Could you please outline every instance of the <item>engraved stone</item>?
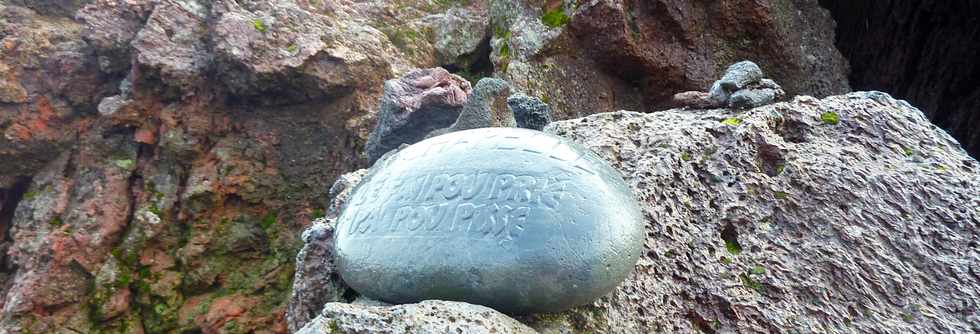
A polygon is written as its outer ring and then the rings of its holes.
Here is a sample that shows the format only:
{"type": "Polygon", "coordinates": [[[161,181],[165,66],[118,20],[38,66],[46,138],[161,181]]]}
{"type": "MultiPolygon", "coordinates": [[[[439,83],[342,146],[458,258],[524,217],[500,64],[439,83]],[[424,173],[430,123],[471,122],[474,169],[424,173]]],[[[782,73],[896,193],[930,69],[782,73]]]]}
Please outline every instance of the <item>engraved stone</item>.
{"type": "Polygon", "coordinates": [[[631,271],[640,254],[645,233],[640,208],[618,171],[591,152],[565,139],[537,131],[513,128],[483,128],[450,133],[418,142],[380,160],[356,188],[338,220],[336,239],[337,267],[345,282],[364,296],[393,303],[409,303],[430,299],[453,300],[485,305],[507,313],[553,312],[590,302],[612,290],[631,271]]]}

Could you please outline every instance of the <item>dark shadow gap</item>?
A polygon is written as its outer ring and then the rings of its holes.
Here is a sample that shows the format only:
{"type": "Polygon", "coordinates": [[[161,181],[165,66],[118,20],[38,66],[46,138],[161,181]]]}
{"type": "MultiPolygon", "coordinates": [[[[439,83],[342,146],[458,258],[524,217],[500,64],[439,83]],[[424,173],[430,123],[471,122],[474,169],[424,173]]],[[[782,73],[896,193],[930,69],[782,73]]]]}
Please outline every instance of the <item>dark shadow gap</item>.
{"type": "Polygon", "coordinates": [[[953,136],[974,157],[980,156],[980,84],[980,48],[976,47],[980,42],[980,1],[900,0],[820,0],[820,5],[829,10],[836,22],[836,46],[850,63],[849,83],[854,90],[877,90],[886,92],[899,99],[904,99],[923,111],[930,120],[953,136]]]}

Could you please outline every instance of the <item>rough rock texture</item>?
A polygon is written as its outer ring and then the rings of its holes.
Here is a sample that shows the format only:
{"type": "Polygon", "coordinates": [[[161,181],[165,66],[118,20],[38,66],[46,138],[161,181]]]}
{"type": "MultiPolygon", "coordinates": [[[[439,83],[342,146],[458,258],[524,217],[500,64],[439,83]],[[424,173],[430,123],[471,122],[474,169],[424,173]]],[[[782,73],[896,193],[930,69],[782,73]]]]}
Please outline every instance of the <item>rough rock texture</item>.
{"type": "Polygon", "coordinates": [[[418,142],[435,130],[444,129],[454,124],[462,111],[471,92],[470,83],[461,77],[450,73],[442,68],[432,68],[413,71],[398,79],[389,80],[385,82],[384,94],[381,99],[378,121],[368,140],[365,151],[368,158],[372,164],[386,153],[402,145],[418,142]]]}
{"type": "Polygon", "coordinates": [[[929,123],[920,111],[883,93],[870,92],[819,99],[804,97],[740,113],[724,110],[701,112],[663,112],[646,115],[626,112],[597,115],[580,120],[554,123],[545,130],[580,141],[614,163],[630,180],[650,219],[647,256],[619,290],[590,308],[576,312],[580,316],[597,315],[577,328],[604,332],[697,331],[808,331],[818,327],[825,332],[977,332],[979,291],[976,268],[980,238],[980,167],[952,138],[929,123]]]}
{"type": "Polygon", "coordinates": [[[111,94],[116,86],[100,71],[92,50],[83,39],[85,27],[65,17],[43,16],[27,8],[0,4],[0,160],[14,163],[0,163],[0,188],[11,188],[17,177],[31,176],[77,140],[79,129],[88,126],[92,119],[81,110],[91,109],[104,96],[111,94]]]}
{"type": "Polygon", "coordinates": [[[418,303],[393,306],[370,306],[340,303],[330,303],[325,306],[319,316],[297,333],[302,334],[353,333],[392,333],[432,334],[447,333],[472,333],[527,334],[536,333],[533,329],[509,317],[490,308],[459,302],[431,300],[418,303]]]}
{"type": "MultiPolygon", "coordinates": [[[[553,123],[544,129],[586,145],[623,172],[641,203],[647,220],[646,252],[629,278],[612,293],[590,305],[555,314],[538,314],[518,319],[542,333],[592,332],[597,333],[811,331],[816,328],[829,333],[870,332],[974,332],[980,329],[980,288],[976,265],[980,256],[980,163],[969,157],[949,135],[930,124],[920,111],[883,93],[867,92],[817,99],[807,96],[742,112],[726,109],[704,110],[671,110],[648,114],[620,111],[553,123]]],[[[334,315],[322,317],[319,329],[334,315]]],[[[331,304],[330,308],[363,308],[331,304]]]]}
{"type": "Polygon", "coordinates": [[[313,222],[312,226],[302,233],[304,245],[296,257],[296,271],[291,295],[286,316],[287,325],[291,333],[301,329],[305,324],[318,315],[324,304],[343,300],[345,294],[351,294],[351,290],[340,280],[333,260],[334,248],[334,240],[333,235],[340,210],[356,184],[358,184],[368,170],[365,169],[345,174],[339,177],[330,190],[331,202],[326,216],[313,222]]]}
{"type": "Polygon", "coordinates": [[[980,64],[975,60],[980,58],[980,28],[977,19],[980,14],[980,3],[972,1],[949,1],[865,0],[843,1],[820,0],[821,4],[830,10],[837,23],[837,46],[851,64],[850,83],[856,89],[886,91],[919,107],[938,125],[953,134],[974,157],[980,157],[980,92],[980,64]]]}
{"type": "Polygon", "coordinates": [[[541,130],[552,121],[551,110],[549,106],[541,100],[521,93],[517,93],[507,98],[506,102],[512,113],[517,127],[532,129],[537,130],[541,130]]]}
{"type": "Polygon", "coordinates": [[[800,0],[696,2],[675,0],[642,1],[638,0],[610,0],[575,2],[545,1],[528,3],[502,0],[491,0],[490,11],[494,34],[491,43],[495,72],[512,83],[518,91],[540,98],[552,106],[557,120],[620,109],[650,111],[661,109],[677,91],[705,90],[728,65],[743,59],[753,59],[776,81],[784,83],[788,95],[804,94],[820,96],[848,91],[846,62],[833,46],[833,23],[828,12],[817,4],[817,0],[800,0]]]}
{"type": "Polygon", "coordinates": [[[462,109],[458,118],[449,128],[449,132],[488,127],[512,127],[516,125],[512,111],[508,108],[506,101],[512,91],[509,85],[505,80],[493,78],[484,78],[479,81],[473,89],[473,92],[462,109]]]}

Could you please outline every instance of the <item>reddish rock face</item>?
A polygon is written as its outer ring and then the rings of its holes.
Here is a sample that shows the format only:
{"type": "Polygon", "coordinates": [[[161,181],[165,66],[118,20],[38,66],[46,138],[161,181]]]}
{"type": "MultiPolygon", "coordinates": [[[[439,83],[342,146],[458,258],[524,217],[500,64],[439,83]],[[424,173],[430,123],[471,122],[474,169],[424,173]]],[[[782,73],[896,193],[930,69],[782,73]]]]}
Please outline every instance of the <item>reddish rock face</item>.
{"type": "Polygon", "coordinates": [[[776,82],[784,83],[788,93],[822,96],[848,91],[846,79],[847,64],[833,46],[833,24],[828,13],[817,5],[816,1],[790,1],[786,0],[756,1],[729,0],[701,2],[666,0],[649,1],[628,0],[624,1],[599,1],[592,5],[584,5],[578,8],[569,23],[570,29],[590,55],[609,71],[628,81],[637,83],[644,91],[648,108],[662,106],[677,91],[705,90],[726,66],[743,59],[755,60],[776,82]]]}

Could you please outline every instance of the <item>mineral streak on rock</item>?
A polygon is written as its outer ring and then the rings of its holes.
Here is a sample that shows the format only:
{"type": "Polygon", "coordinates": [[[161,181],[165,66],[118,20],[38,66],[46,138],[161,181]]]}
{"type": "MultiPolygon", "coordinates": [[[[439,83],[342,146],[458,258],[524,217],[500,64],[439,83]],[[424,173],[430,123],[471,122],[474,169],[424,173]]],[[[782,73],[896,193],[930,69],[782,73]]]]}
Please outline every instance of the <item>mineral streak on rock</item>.
{"type": "Polygon", "coordinates": [[[416,302],[427,299],[457,300],[484,305],[510,313],[553,312],[590,302],[613,289],[632,268],[642,247],[644,225],[636,202],[619,174],[590,152],[561,138],[530,130],[511,128],[488,128],[455,132],[421,141],[379,161],[354,191],[338,221],[336,243],[337,267],[346,284],[370,298],[396,303],[416,302]]]}

